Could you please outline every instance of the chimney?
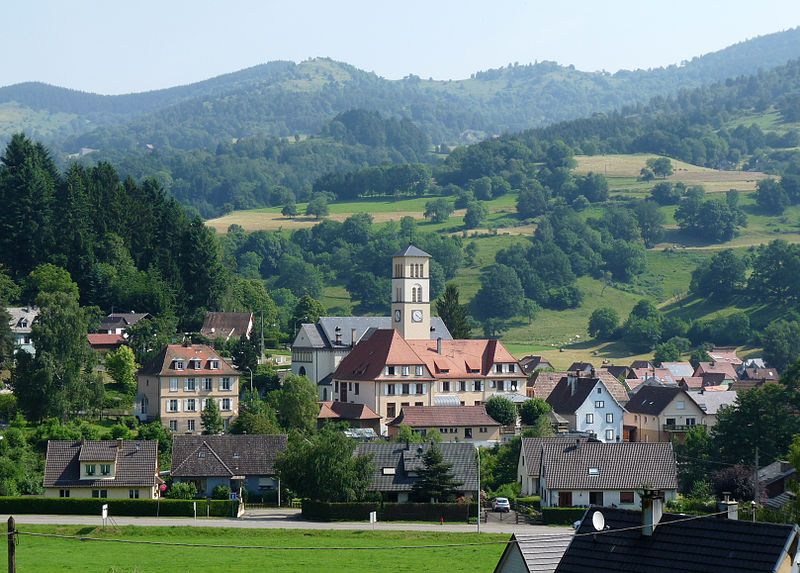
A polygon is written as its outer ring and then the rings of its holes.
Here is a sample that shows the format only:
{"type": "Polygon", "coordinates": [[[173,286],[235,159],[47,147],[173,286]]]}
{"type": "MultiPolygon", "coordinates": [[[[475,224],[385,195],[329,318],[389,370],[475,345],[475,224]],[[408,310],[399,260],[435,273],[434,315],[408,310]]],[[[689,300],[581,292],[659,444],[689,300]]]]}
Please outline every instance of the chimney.
{"type": "Polygon", "coordinates": [[[718,511],[722,512],[725,511],[728,513],[718,516],[724,519],[734,520],[738,520],[738,502],[730,499],[730,492],[723,492],[724,499],[717,503],[718,511]]]}
{"type": "Polygon", "coordinates": [[[122,438],[118,438],[117,441],[117,448],[121,450],[123,446],[123,440],[122,438]]]}
{"type": "Polygon", "coordinates": [[[442,339],[441,337],[437,337],[437,354],[441,355],[442,353],[442,339]]]}
{"type": "Polygon", "coordinates": [[[570,391],[570,395],[574,395],[576,391],[577,381],[577,373],[569,372],[567,376],[567,380],[570,391]]]}
{"type": "Polygon", "coordinates": [[[351,328],[351,347],[354,347],[356,344],[356,330],[355,328],[351,328]]]}
{"type": "Polygon", "coordinates": [[[340,345],[341,345],[342,334],[341,333],[341,327],[337,326],[335,329],[335,344],[340,345]]]}
{"type": "Polygon", "coordinates": [[[576,438],[575,449],[578,450],[580,449],[581,445],[581,443],[580,438],[576,438]]]}
{"type": "Polygon", "coordinates": [[[641,497],[642,505],[642,518],[643,522],[642,535],[648,537],[652,536],[654,531],[661,519],[663,511],[664,492],[659,490],[649,490],[645,489],[641,497]]]}

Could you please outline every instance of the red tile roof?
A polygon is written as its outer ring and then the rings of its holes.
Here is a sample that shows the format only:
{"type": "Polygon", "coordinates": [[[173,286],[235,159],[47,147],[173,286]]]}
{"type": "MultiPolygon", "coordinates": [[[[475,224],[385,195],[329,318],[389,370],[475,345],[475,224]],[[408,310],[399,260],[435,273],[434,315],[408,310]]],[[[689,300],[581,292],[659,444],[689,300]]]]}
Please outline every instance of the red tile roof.
{"type": "Polygon", "coordinates": [[[124,336],[120,334],[90,333],[86,335],[89,343],[92,348],[101,348],[116,347],[124,344],[125,340],[124,336]]]}
{"type": "Polygon", "coordinates": [[[211,347],[204,345],[194,345],[186,346],[179,344],[172,344],[167,346],[148,364],[139,371],[139,375],[161,376],[228,375],[237,377],[240,373],[228,363],[211,347]],[[219,361],[219,368],[211,370],[209,362],[212,358],[219,361]],[[183,370],[178,370],[175,366],[175,359],[183,359],[183,370]],[[199,359],[199,368],[192,368],[191,359],[199,359]]]}
{"type": "Polygon", "coordinates": [[[397,426],[404,424],[412,427],[469,426],[500,426],[500,423],[496,421],[487,414],[485,406],[404,406],[399,415],[392,421],[387,426],[397,426]]]}
{"type": "Polygon", "coordinates": [[[320,411],[318,415],[318,419],[366,420],[372,420],[379,419],[382,417],[365,405],[345,402],[338,402],[324,401],[320,403],[320,411]]]}
{"type": "Polygon", "coordinates": [[[404,340],[396,330],[376,330],[367,338],[359,343],[342,361],[334,374],[334,378],[348,380],[372,380],[384,378],[384,366],[424,365],[426,370],[423,376],[415,376],[414,380],[455,379],[482,378],[490,374],[491,366],[496,363],[516,363],[517,373],[503,373],[502,377],[513,376],[524,376],[524,372],[516,359],[496,340],[404,340]],[[439,343],[443,346],[441,354],[436,350],[439,343]]]}
{"type": "Polygon", "coordinates": [[[714,373],[720,373],[724,374],[726,379],[737,380],[738,376],[734,364],[726,362],[713,361],[715,362],[700,362],[694,372],[694,376],[702,376],[703,374],[714,373]]]}

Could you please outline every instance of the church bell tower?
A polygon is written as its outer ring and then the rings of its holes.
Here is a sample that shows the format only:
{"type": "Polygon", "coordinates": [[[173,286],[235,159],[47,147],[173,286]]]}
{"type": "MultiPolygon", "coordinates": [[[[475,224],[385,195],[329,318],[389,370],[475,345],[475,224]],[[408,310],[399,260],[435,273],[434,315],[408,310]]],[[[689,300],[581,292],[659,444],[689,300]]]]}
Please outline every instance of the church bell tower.
{"type": "Polygon", "coordinates": [[[404,339],[417,340],[422,339],[426,340],[430,339],[430,261],[431,255],[414,246],[410,246],[392,256],[392,326],[404,339]]]}

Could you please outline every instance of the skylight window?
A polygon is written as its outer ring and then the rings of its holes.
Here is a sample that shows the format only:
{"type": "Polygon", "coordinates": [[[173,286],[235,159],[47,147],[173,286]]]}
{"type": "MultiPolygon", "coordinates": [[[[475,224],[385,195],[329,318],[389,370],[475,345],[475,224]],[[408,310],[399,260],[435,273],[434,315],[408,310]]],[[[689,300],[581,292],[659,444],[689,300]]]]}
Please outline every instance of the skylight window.
{"type": "Polygon", "coordinates": [[[591,476],[598,476],[600,472],[599,473],[599,468],[594,467],[590,467],[589,469],[588,467],[588,475],[591,476]]]}
{"type": "Polygon", "coordinates": [[[382,469],[382,474],[385,475],[396,475],[396,468],[394,467],[385,467],[383,468],[382,469]]]}

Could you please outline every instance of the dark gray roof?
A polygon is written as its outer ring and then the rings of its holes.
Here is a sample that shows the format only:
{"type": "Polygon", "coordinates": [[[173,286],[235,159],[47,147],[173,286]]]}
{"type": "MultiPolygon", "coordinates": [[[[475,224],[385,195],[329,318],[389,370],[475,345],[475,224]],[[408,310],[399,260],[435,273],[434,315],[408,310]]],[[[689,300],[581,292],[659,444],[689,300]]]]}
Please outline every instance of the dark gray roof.
{"type": "Polygon", "coordinates": [[[627,412],[652,415],[659,415],[670,402],[679,394],[684,391],[676,386],[646,385],[642,385],[629,400],[626,405],[627,412]]]}
{"type": "Polygon", "coordinates": [[[432,256],[424,251],[412,245],[410,245],[404,249],[402,249],[394,254],[393,257],[400,257],[404,256],[417,257],[426,257],[431,258],[432,256]]]}
{"type": "MultiPolygon", "coordinates": [[[[369,330],[387,330],[392,328],[392,317],[320,317],[317,324],[303,323],[301,329],[309,340],[312,348],[348,348],[352,346],[353,334],[354,329],[356,342],[360,341],[369,330]],[[337,345],[337,327],[340,335],[340,341],[337,345]]],[[[440,337],[446,340],[452,340],[452,336],[440,317],[431,317],[431,326],[434,330],[429,334],[432,340],[440,337]]]]}
{"type": "Polygon", "coordinates": [[[645,486],[654,489],[677,489],[676,465],[672,444],[667,442],[654,443],[636,442],[603,443],[595,442],[581,442],[579,446],[573,444],[553,443],[543,443],[542,448],[542,471],[548,489],[589,489],[602,490],[635,489],[645,486]],[[590,475],[589,468],[597,469],[597,475],[590,475]]]}
{"type": "Polygon", "coordinates": [[[560,444],[564,445],[575,444],[576,440],[600,442],[596,438],[592,438],[579,433],[567,433],[548,437],[542,437],[522,438],[521,455],[525,456],[526,463],[525,464],[529,476],[539,477],[540,466],[542,450],[542,445],[546,443],[560,444]]]}
{"type": "MultiPolygon", "coordinates": [[[[397,492],[410,491],[418,478],[408,475],[408,472],[414,472],[422,466],[421,458],[430,446],[429,444],[410,444],[409,449],[402,443],[363,443],[356,446],[355,455],[371,455],[374,468],[373,480],[368,489],[372,491],[387,492],[397,492]],[[395,475],[386,475],[383,468],[392,468],[395,475]]],[[[475,491],[477,487],[477,467],[475,446],[467,443],[444,443],[436,445],[441,451],[445,461],[452,464],[451,470],[456,481],[462,482],[461,490],[465,492],[475,491]]]]}
{"type": "Polygon", "coordinates": [[[587,510],[577,534],[594,533],[592,519],[595,511],[601,511],[610,530],[597,535],[575,536],[557,568],[556,573],[617,573],[623,571],[627,573],[748,573],[777,571],[785,550],[797,535],[797,526],[772,524],[707,517],[688,520],[686,515],[665,514],[651,536],[643,536],[640,529],[619,530],[640,526],[643,520],[639,511],[604,508],[587,510]]]}
{"type": "Polygon", "coordinates": [[[240,435],[196,436],[176,435],[173,439],[171,475],[177,477],[203,477],[222,476],[227,477],[236,475],[253,476],[275,475],[274,464],[277,455],[285,450],[287,445],[287,435],[240,435]]]}
{"type": "Polygon", "coordinates": [[[115,440],[91,441],[61,441],[49,440],[47,448],[44,487],[152,487],[158,483],[158,441],[152,440],[124,441],[120,443],[115,440]],[[87,461],[116,461],[115,477],[111,479],[80,480],[80,460],[87,461]]]}
{"type": "Polygon", "coordinates": [[[513,535],[495,569],[495,573],[517,572],[513,562],[509,562],[507,570],[505,565],[512,553],[518,552],[525,564],[527,571],[531,573],[550,573],[554,572],[573,537],[572,531],[545,536],[539,535],[526,536],[525,534],[513,535]]]}

